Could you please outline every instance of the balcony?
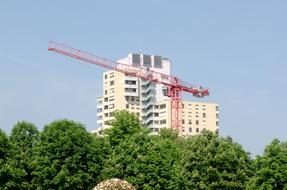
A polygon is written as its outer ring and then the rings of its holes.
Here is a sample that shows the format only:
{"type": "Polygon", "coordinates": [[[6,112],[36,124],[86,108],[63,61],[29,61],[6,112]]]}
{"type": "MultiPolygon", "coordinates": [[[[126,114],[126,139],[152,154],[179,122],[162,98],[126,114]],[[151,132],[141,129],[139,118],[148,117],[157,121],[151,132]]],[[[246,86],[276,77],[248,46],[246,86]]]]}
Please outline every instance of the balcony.
{"type": "Polygon", "coordinates": [[[136,88],[126,87],[125,90],[124,95],[127,96],[139,96],[138,89],[136,88]]]}

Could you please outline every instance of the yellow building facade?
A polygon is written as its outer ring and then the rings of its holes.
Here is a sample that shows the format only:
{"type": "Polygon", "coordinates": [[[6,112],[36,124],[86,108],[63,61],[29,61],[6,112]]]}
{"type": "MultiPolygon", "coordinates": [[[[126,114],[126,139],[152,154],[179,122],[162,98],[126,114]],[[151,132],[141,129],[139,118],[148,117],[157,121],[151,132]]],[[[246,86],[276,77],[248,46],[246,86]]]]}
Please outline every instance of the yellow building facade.
{"type": "MultiPolygon", "coordinates": [[[[171,105],[170,98],[164,95],[162,91],[163,86],[133,77],[127,76],[125,74],[114,71],[108,71],[103,73],[103,97],[98,98],[97,113],[97,128],[92,132],[100,133],[105,129],[111,127],[105,124],[105,122],[113,118],[113,112],[116,110],[126,110],[132,113],[135,113],[146,126],[150,128],[153,133],[158,133],[163,128],[171,128],[171,105]]],[[[182,116],[182,127],[181,135],[193,135],[198,134],[204,129],[219,133],[218,132],[219,128],[219,115],[218,104],[210,103],[183,101],[182,116]]],[[[160,72],[160,65],[165,73],[165,74],[169,74],[169,60],[162,58],[159,63],[158,59],[160,58],[154,56],[150,56],[151,67],[157,64],[157,68],[160,72]]],[[[132,62],[133,63],[133,54],[130,54],[124,61],[125,64],[132,62]]],[[[144,64],[144,55],[139,55],[139,59],[144,64]]]]}

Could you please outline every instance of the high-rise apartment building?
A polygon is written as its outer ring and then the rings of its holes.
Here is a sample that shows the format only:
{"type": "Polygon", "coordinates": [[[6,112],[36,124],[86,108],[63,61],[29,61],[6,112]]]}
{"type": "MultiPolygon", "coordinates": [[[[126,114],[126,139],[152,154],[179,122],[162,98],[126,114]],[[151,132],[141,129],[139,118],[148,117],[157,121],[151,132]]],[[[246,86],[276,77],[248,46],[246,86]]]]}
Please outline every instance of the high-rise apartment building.
{"type": "MultiPolygon", "coordinates": [[[[127,76],[125,74],[115,71],[108,71],[103,73],[103,97],[98,98],[97,115],[97,129],[93,132],[101,133],[102,130],[110,126],[105,125],[105,122],[113,118],[113,112],[116,110],[121,110],[125,109],[138,115],[141,121],[149,127],[155,134],[162,128],[171,127],[171,111],[170,98],[165,95],[164,90],[166,88],[162,85],[143,80],[135,77],[127,76]]],[[[182,120],[183,129],[182,134],[191,135],[199,133],[204,129],[216,132],[218,132],[218,104],[183,101],[182,120]]],[[[170,60],[160,56],[137,54],[129,54],[126,58],[118,60],[118,63],[140,67],[149,68],[154,71],[169,75],[170,75],[170,60]]]]}

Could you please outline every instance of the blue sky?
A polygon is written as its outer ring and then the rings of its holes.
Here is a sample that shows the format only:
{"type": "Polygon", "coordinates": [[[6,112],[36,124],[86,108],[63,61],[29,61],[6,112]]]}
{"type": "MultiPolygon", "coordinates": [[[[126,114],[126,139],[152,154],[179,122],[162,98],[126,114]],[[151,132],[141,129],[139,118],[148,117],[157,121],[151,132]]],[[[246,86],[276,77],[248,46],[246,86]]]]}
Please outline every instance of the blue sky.
{"type": "Polygon", "coordinates": [[[287,141],[286,111],[287,105],[287,62],[287,24],[287,2],[283,0],[270,1],[264,0],[247,0],[233,1],[227,0],[183,1],[165,1],[161,0],[129,1],[70,1],[66,0],[58,1],[54,0],[44,1],[20,1],[12,0],[0,2],[0,127],[9,133],[15,123],[22,120],[33,122],[41,129],[46,124],[56,119],[69,118],[86,124],[88,131],[96,127],[96,98],[102,94],[101,82],[103,69],[92,65],[84,64],[54,53],[47,51],[48,41],[53,40],[114,60],[124,57],[130,52],[136,52],[141,51],[148,54],[158,54],[171,59],[172,63],[172,74],[192,83],[198,83],[209,88],[212,94],[203,101],[219,103],[220,107],[220,135],[225,136],[229,135],[253,155],[261,154],[265,146],[274,138],[287,141]]]}

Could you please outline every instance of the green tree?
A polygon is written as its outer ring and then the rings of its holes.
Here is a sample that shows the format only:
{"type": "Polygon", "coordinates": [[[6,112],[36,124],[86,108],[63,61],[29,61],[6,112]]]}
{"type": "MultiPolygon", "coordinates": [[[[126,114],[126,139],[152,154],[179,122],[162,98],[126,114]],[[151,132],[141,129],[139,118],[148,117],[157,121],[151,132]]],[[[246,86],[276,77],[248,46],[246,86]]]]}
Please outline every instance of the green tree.
{"type": "Polygon", "coordinates": [[[9,173],[11,173],[11,170],[7,162],[9,158],[10,149],[11,149],[10,143],[8,138],[6,134],[0,129],[0,189],[6,189],[7,182],[9,182],[9,173]]]}
{"type": "Polygon", "coordinates": [[[246,182],[250,174],[250,159],[248,153],[244,151],[240,145],[236,143],[234,143],[230,137],[226,138],[220,138],[211,132],[205,131],[200,135],[189,138],[186,142],[185,153],[179,168],[178,173],[180,173],[187,189],[196,189],[200,190],[207,189],[227,189],[229,190],[234,189],[238,190],[245,189],[246,182]]]}
{"type": "Polygon", "coordinates": [[[178,132],[171,129],[161,129],[158,135],[151,136],[151,145],[146,156],[146,162],[141,163],[143,169],[143,173],[145,173],[145,179],[148,184],[142,184],[143,189],[159,189],[174,190],[183,189],[183,185],[182,179],[178,178],[177,171],[177,167],[182,159],[183,151],[184,151],[183,146],[184,138],[178,136],[178,132]],[[149,168],[151,172],[144,172],[145,168],[149,168]]]}
{"type": "Polygon", "coordinates": [[[106,124],[111,126],[112,128],[104,130],[104,134],[105,134],[107,139],[111,146],[115,146],[119,144],[121,142],[127,139],[132,135],[142,130],[143,127],[140,122],[138,117],[136,115],[125,110],[121,110],[123,111],[116,111],[113,113],[114,119],[107,121],[106,124]]]}
{"type": "Polygon", "coordinates": [[[4,162],[7,159],[10,147],[9,140],[6,134],[0,129],[0,161],[4,162]]]}
{"type": "Polygon", "coordinates": [[[281,190],[287,190],[287,142],[281,142],[277,139],[274,139],[271,144],[266,147],[263,156],[257,156],[253,163],[254,174],[250,181],[248,185],[248,189],[255,189],[253,190],[259,189],[274,190],[272,189],[281,190]]]}
{"type": "Polygon", "coordinates": [[[10,143],[9,139],[4,132],[0,129],[0,189],[6,190],[8,189],[12,189],[10,186],[11,181],[17,177],[18,170],[10,165],[9,163],[11,155],[11,149],[12,147],[10,143]]]}
{"type": "Polygon", "coordinates": [[[76,189],[90,189],[97,184],[97,178],[101,169],[103,156],[103,152],[102,147],[99,147],[98,139],[86,130],[82,124],[67,120],[58,120],[60,121],[55,121],[45,127],[43,131],[40,135],[39,142],[36,147],[34,161],[31,163],[34,168],[33,176],[34,174],[33,184],[36,189],[67,189],[71,190],[76,189]]]}
{"type": "Polygon", "coordinates": [[[170,130],[162,130],[158,136],[152,135],[148,129],[141,125],[137,117],[125,111],[115,113],[115,120],[112,121],[113,126],[108,132],[106,137],[114,146],[111,147],[112,151],[105,163],[102,175],[102,179],[117,178],[125,179],[137,187],[137,189],[175,189],[178,185],[174,177],[174,171],[181,154],[181,150],[179,144],[178,134],[170,130]],[[116,135],[116,139],[115,137],[109,135],[116,135]]]}
{"type": "Polygon", "coordinates": [[[32,162],[35,144],[37,143],[38,137],[39,132],[34,124],[22,121],[24,122],[18,122],[14,127],[10,136],[11,152],[9,161],[9,165],[12,170],[14,174],[10,175],[10,179],[6,186],[7,189],[31,189],[31,183],[33,178],[32,175],[32,169],[30,166],[31,162],[32,162]]]}

